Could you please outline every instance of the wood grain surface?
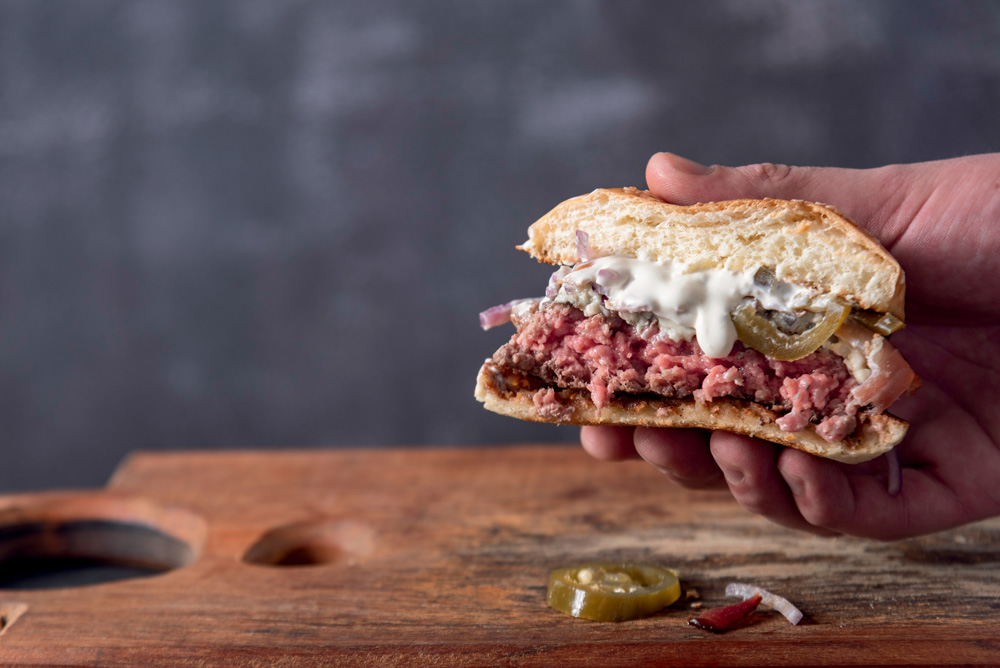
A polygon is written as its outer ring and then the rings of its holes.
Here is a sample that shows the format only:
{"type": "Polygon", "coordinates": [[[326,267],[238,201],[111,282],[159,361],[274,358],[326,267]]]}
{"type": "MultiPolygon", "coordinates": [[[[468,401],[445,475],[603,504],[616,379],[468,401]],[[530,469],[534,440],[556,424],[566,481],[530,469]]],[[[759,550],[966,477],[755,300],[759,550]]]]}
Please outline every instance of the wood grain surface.
{"type": "Polygon", "coordinates": [[[888,543],[849,538],[822,539],[781,529],[740,509],[725,493],[680,491],[643,463],[600,464],[573,447],[540,445],[507,448],[133,454],[103,490],[0,497],[0,528],[87,519],[149,525],[188,544],[191,555],[177,568],[158,576],[97,585],[41,590],[0,590],[0,665],[119,666],[374,666],[897,665],[1000,665],[1000,519],[918,539],[888,543]],[[680,570],[684,590],[698,594],[649,619],[617,624],[588,623],[559,613],[545,606],[546,577],[551,568],[590,558],[660,562],[680,570]],[[759,611],[748,626],[715,636],[686,625],[694,602],[709,607],[735,602],[724,597],[725,584],[734,580],[756,583],[792,600],[806,615],[798,627],[772,611],[759,611]]]}

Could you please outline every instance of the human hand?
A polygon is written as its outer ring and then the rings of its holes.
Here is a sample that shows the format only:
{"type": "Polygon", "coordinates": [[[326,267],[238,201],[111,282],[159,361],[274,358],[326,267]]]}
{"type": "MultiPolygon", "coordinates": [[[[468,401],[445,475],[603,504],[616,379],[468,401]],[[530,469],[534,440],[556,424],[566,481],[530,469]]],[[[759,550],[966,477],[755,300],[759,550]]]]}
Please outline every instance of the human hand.
{"type": "Polygon", "coordinates": [[[922,380],[921,390],[894,403],[891,412],[912,423],[907,436],[897,448],[903,470],[899,494],[889,494],[883,457],[863,464],[843,464],[763,441],[726,432],[610,427],[583,427],[580,442],[593,457],[608,460],[642,457],[675,482],[690,489],[727,488],[743,507],[782,525],[823,535],[847,534],[889,540],[929,533],[1000,514],[1000,154],[861,170],[759,164],[742,167],[704,166],[672,154],[653,155],[645,172],[649,189],[663,200],[678,204],[745,198],[801,199],[832,204],[874,235],[900,261],[907,278],[907,327],[891,338],[922,380]]]}

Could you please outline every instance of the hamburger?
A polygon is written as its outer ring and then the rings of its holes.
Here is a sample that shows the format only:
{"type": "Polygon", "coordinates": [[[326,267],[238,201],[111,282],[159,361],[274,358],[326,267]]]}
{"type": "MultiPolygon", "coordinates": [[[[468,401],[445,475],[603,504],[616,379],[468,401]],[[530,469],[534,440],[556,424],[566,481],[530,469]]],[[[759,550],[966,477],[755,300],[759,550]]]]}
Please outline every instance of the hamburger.
{"type": "Polygon", "coordinates": [[[474,395],[490,411],[524,420],[573,425],[611,425],[719,429],[755,437],[851,464],[872,459],[892,449],[905,435],[908,423],[886,412],[899,396],[918,387],[919,379],[887,337],[903,326],[905,277],[897,261],[872,237],[830,206],[802,201],[736,200],[676,207],[636,188],[601,189],[563,202],[528,228],[528,241],[517,247],[542,262],[557,265],[541,298],[515,300],[479,314],[484,329],[512,322],[517,332],[480,368],[474,395]]]}

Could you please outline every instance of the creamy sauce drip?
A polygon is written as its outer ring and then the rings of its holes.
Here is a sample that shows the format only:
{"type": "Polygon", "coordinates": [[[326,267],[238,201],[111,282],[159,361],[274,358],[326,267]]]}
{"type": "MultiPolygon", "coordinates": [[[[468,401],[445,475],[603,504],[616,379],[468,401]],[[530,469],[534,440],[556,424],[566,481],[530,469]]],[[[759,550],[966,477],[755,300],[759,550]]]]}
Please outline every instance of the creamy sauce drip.
{"type": "Polygon", "coordinates": [[[768,310],[792,311],[812,306],[812,296],[806,289],[776,280],[766,287],[755,283],[753,274],[742,274],[722,269],[685,271],[679,266],[619,256],[607,256],[580,264],[561,278],[561,286],[554,300],[570,303],[582,309],[586,315],[594,315],[598,312],[614,311],[635,325],[647,314],[657,318],[662,332],[674,339],[689,340],[694,336],[705,353],[711,357],[722,358],[729,354],[738,336],[730,316],[732,310],[748,297],[756,298],[768,310]]]}

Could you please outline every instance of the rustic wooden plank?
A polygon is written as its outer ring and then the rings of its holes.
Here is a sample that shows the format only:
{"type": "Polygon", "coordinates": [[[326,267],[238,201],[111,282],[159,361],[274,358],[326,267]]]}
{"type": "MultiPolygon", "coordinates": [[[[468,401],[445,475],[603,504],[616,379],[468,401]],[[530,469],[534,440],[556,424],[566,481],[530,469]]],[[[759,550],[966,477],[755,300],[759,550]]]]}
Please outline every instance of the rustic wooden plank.
{"type": "Polygon", "coordinates": [[[725,493],[680,491],[643,463],[604,464],[566,445],[509,448],[263,452],[140,453],[123,463],[106,491],[0,498],[0,524],[43,512],[68,517],[87,515],[151,522],[195,545],[191,564],[156,577],[86,587],[36,591],[0,591],[0,610],[19,610],[17,618],[0,631],[0,665],[283,665],[636,665],[640,663],[719,665],[987,665],[1000,663],[1000,521],[993,520],[918,539],[887,544],[852,538],[823,539],[785,530],[741,510],[725,493]],[[685,588],[698,590],[705,606],[726,604],[724,584],[735,579],[761,584],[801,606],[807,618],[795,628],[774,612],[761,613],[754,624],[718,637],[688,626],[689,600],[653,618],[616,625],[573,620],[544,606],[547,571],[571,561],[599,558],[656,561],[679,569],[685,588]],[[318,558],[326,563],[308,566],[277,566],[243,561],[248,552],[267,562],[277,560],[298,541],[310,544],[290,560],[318,558]]]}

